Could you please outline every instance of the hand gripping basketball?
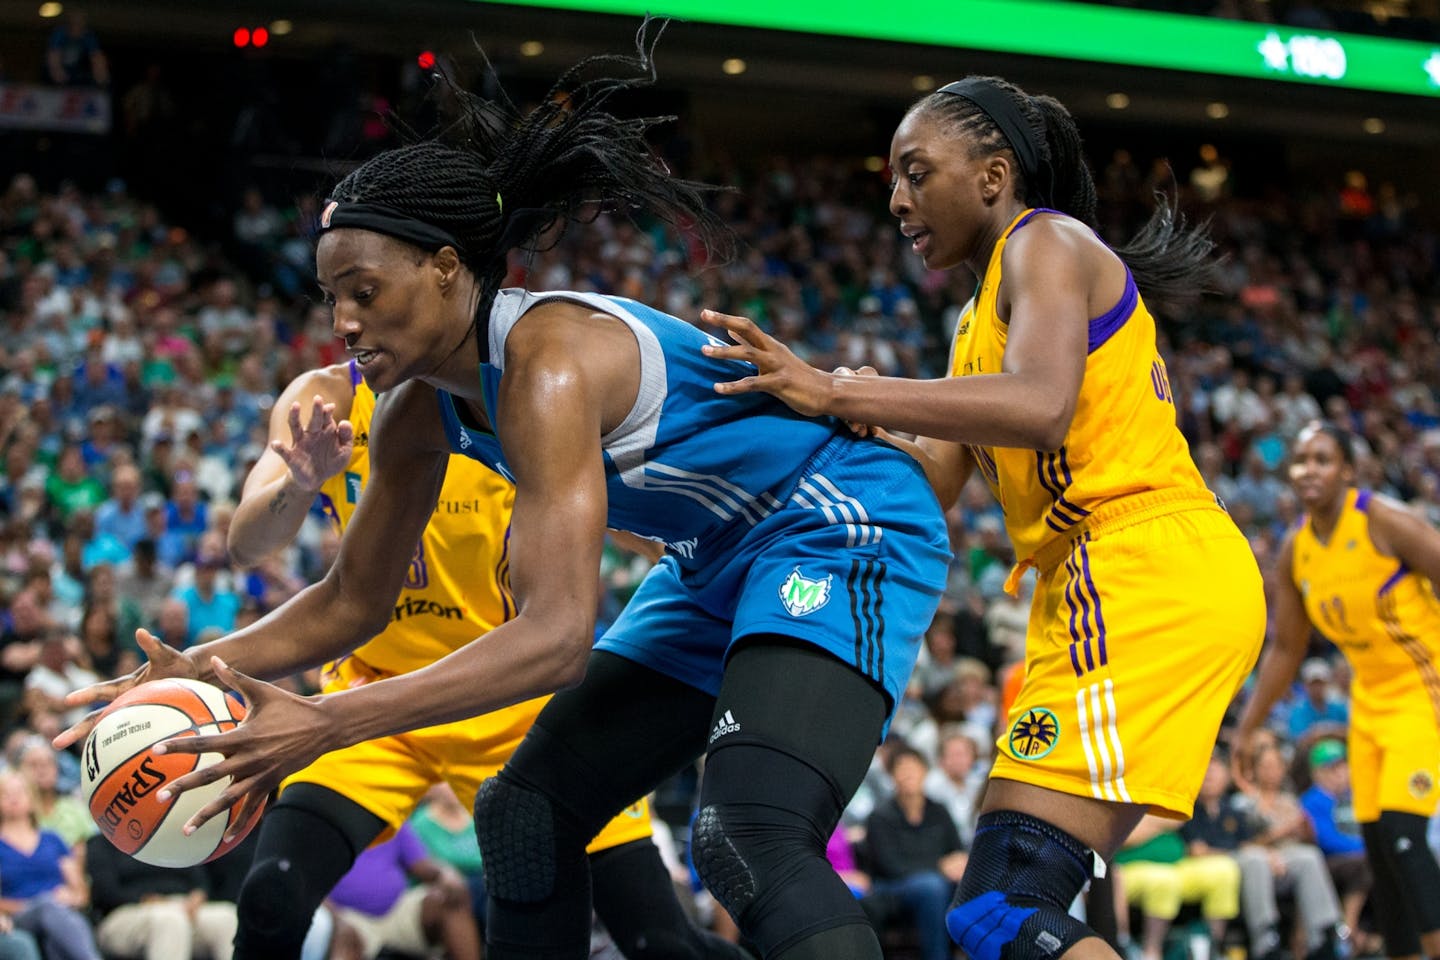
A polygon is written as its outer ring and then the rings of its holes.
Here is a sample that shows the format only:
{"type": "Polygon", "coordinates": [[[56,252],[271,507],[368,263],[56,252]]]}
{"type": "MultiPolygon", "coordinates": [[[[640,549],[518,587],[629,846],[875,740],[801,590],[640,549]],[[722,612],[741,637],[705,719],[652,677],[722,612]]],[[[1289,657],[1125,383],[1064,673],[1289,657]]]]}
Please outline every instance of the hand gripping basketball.
{"type": "MultiPolygon", "coordinates": [[[[77,707],[100,703],[112,703],[124,694],[140,684],[161,679],[200,679],[200,671],[185,653],[164,643],[147,630],[137,629],[136,640],[147,661],[127,675],[74,691],[65,696],[67,706],[77,707]]],[[[105,708],[100,708],[93,711],[54,738],[53,745],[58,749],[64,749],[86,738],[94,728],[105,708]]]]}
{"type": "Polygon", "coordinates": [[[189,818],[183,828],[187,835],[198,831],[210,820],[240,803],[239,809],[228,818],[227,837],[265,805],[271,792],[287,777],[341,744],[323,708],[324,697],[301,697],[231,669],[217,657],[210,658],[216,678],[242,696],[250,709],[243,722],[228,732],[181,737],[158,743],[152,752],[163,756],[171,754],[222,754],[223,760],[198,768],[165,785],[158,793],[162,802],[188,791],[228,778],[228,784],[189,818]]]}

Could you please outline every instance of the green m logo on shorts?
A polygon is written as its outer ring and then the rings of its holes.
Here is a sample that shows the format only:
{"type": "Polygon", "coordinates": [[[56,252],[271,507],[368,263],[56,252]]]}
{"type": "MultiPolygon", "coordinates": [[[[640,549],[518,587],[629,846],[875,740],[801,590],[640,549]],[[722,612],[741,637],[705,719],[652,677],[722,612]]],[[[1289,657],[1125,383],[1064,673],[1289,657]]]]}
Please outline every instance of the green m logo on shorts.
{"type": "Polygon", "coordinates": [[[832,577],[828,575],[822,580],[812,580],[801,575],[797,566],[779,587],[779,595],[786,609],[792,616],[799,617],[805,616],[825,606],[830,598],[832,577]]]}

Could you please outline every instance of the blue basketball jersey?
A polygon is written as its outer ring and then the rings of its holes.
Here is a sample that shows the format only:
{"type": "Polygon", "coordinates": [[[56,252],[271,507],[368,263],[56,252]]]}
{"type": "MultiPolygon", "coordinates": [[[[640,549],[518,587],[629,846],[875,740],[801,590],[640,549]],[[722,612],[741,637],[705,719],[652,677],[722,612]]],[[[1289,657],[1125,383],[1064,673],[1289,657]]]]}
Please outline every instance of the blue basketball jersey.
{"type": "MultiPolygon", "coordinates": [[[[485,404],[494,424],[507,335],[522,315],[548,299],[572,301],[623,320],[635,335],[640,351],[640,386],[634,408],[620,425],[603,437],[610,526],[662,541],[684,566],[731,543],[782,506],[779,499],[794,488],[806,463],[842,429],[834,419],[807,418],[764,393],[725,397],[713,391],[713,384],[749,375],[754,369],[742,362],[713,359],[700,352],[703,344],[720,342],[684,321],[627,298],[567,291],[536,293],[507,288],[498,294],[490,314],[489,362],[480,367],[485,404]]],[[[482,460],[508,478],[512,477],[496,436],[464,423],[456,399],[442,390],[439,405],[453,450],[482,460]]],[[[817,487],[806,494],[842,512],[855,509],[831,492],[817,487]]],[[[857,542],[873,535],[861,517],[852,514],[857,542]]]]}
{"type": "MultiPolygon", "coordinates": [[[[719,395],[712,385],[751,374],[750,365],[706,357],[700,348],[716,341],[687,323],[629,299],[574,292],[532,293],[511,289],[499,293],[490,315],[490,362],[480,367],[485,408],[495,423],[506,336],[525,312],[548,299],[570,300],[624,321],[640,345],[640,388],[629,416],[603,439],[610,526],[665,542],[668,556],[655,568],[597,646],[715,695],[719,688],[727,650],[746,636],[777,635],[809,642],[849,664],[884,688],[891,710],[898,703],[942,591],[950,555],[943,513],[917,462],[887,442],[855,439],[837,420],[802,417],[766,394],[719,395]]],[[[453,450],[482,461],[513,480],[497,437],[474,426],[464,403],[441,391],[440,412],[453,450]]]]}

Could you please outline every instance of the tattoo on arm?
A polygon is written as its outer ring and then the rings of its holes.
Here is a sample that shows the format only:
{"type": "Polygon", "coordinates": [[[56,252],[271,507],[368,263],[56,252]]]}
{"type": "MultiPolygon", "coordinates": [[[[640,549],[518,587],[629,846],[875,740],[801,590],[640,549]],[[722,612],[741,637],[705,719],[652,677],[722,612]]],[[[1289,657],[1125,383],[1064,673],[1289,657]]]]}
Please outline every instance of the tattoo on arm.
{"type": "Polygon", "coordinates": [[[268,505],[268,511],[273,514],[279,514],[285,511],[289,503],[289,497],[286,491],[282,490],[272,498],[268,505]]]}

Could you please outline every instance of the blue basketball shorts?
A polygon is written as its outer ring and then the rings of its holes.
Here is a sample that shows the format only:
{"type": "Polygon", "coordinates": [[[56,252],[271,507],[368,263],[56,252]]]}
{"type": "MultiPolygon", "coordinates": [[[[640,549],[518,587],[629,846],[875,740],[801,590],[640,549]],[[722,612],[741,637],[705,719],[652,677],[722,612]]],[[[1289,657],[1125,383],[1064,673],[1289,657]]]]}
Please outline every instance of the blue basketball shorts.
{"type": "Polygon", "coordinates": [[[892,711],[898,703],[940,599],[951,557],[944,514],[918,463],[888,443],[838,437],[813,457],[780,508],[717,557],[695,557],[701,565],[684,570],[668,555],[652,571],[595,648],[620,655],[714,695],[718,693],[727,652],[735,641],[758,634],[778,634],[812,644],[846,662],[884,688],[892,711]]]}

